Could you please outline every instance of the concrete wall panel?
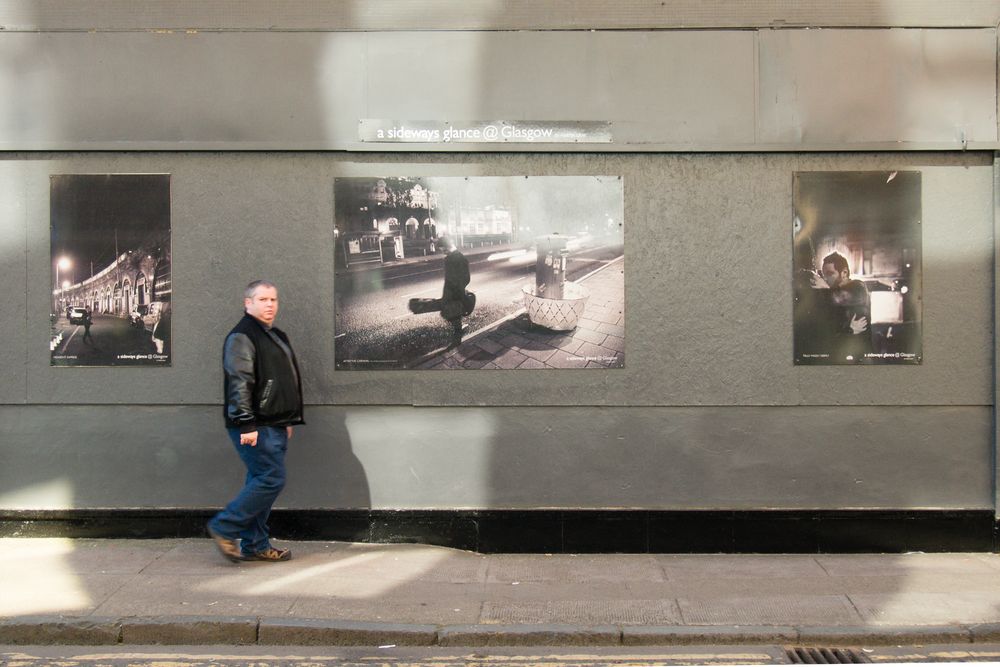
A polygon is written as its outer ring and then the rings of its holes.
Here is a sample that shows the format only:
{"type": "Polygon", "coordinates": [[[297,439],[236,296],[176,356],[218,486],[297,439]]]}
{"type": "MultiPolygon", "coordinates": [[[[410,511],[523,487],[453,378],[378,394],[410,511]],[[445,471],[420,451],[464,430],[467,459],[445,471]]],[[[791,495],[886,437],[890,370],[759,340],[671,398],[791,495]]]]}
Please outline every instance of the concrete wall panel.
{"type": "Polygon", "coordinates": [[[992,156],[980,154],[608,156],[480,155],[366,156],[364,160],[329,154],[78,154],[10,161],[13,176],[25,182],[24,208],[28,226],[28,388],[25,397],[11,396],[7,402],[76,403],[210,404],[220,402],[219,351],[224,334],[240,314],[240,290],[249,280],[267,275],[283,289],[281,326],[289,331],[303,360],[306,401],[317,404],[700,406],[704,405],[991,405],[992,156]],[[606,371],[483,372],[333,371],[333,179],[341,175],[387,175],[621,174],[624,178],[626,241],[626,368],[606,371]],[[917,367],[794,367],[791,362],[791,175],[798,170],[891,170],[923,170],[924,246],[924,363],[917,367]],[[82,369],[48,367],[48,173],[112,173],[116,172],[171,173],[174,282],[173,361],[172,368],[82,369]]]}
{"type": "Polygon", "coordinates": [[[460,32],[429,36],[423,33],[377,33],[368,36],[366,118],[445,121],[510,119],[614,121],[614,142],[627,144],[696,143],[723,145],[754,143],[754,34],[742,31],[709,32],[571,32],[542,34],[531,32],[504,33],[460,32]],[[402,75],[399,64],[408,61],[418,63],[410,73],[402,75]]]}
{"type": "MultiPolygon", "coordinates": [[[[988,465],[992,411],[987,407],[587,408],[498,408],[314,407],[290,443],[289,482],[278,506],[301,509],[332,508],[414,509],[419,508],[866,509],[984,509],[992,506],[991,471],[988,465]]],[[[75,407],[6,406],[0,409],[0,509],[219,507],[240,489],[243,472],[222,427],[221,411],[216,407],[126,406],[75,407]]]]}
{"type": "Polygon", "coordinates": [[[162,0],[137,6],[127,0],[91,0],[86,6],[54,0],[3,0],[0,4],[0,26],[7,30],[141,30],[149,28],[184,30],[385,30],[544,30],[633,29],[811,26],[873,27],[886,26],[991,27],[1000,22],[1000,8],[990,0],[854,0],[847,4],[810,0],[791,2],[729,2],[725,0],[671,0],[667,12],[662,0],[620,0],[610,12],[605,0],[548,0],[543,4],[528,0],[508,0],[501,4],[490,2],[441,2],[437,0],[344,0],[334,3],[318,3],[311,0],[218,0],[208,3],[186,0],[162,0]]]}
{"type": "Polygon", "coordinates": [[[0,319],[0,338],[5,342],[0,348],[0,366],[3,370],[4,381],[0,383],[0,403],[18,403],[24,401],[27,373],[25,361],[27,349],[26,329],[27,325],[26,308],[27,304],[26,245],[27,226],[25,195],[25,173],[22,165],[16,161],[1,161],[0,166],[0,284],[6,286],[0,292],[0,310],[4,315],[0,319]]]}
{"type": "Polygon", "coordinates": [[[105,149],[261,148],[280,149],[323,148],[357,138],[357,123],[363,98],[362,79],[363,35],[355,34],[326,35],[299,33],[215,33],[152,31],[137,33],[33,33],[3,34],[0,44],[0,92],[6,102],[0,106],[0,148],[67,149],[94,147],[105,149]]]}
{"type": "MultiPolygon", "coordinates": [[[[614,142],[585,146],[575,144],[531,145],[530,150],[764,151],[899,146],[910,148],[994,148],[997,143],[995,28],[969,29],[605,31],[527,31],[257,32],[180,30],[32,32],[0,32],[0,150],[414,150],[410,145],[361,143],[357,124],[364,118],[410,121],[539,120],[611,122],[614,142]]],[[[448,150],[525,150],[521,144],[451,144],[448,150]]],[[[415,150],[441,150],[442,145],[429,143],[415,150]]]]}
{"type": "Polygon", "coordinates": [[[761,143],[847,146],[867,142],[995,142],[997,138],[996,95],[996,30],[896,30],[776,30],[759,32],[760,109],[760,139],[761,143]]]}

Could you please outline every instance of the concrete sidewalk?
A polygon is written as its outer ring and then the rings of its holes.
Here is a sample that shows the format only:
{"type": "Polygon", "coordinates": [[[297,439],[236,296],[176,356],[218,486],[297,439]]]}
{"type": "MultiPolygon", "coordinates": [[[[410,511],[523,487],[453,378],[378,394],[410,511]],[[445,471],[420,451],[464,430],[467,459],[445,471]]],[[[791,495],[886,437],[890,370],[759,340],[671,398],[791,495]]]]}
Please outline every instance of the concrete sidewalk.
{"type": "Polygon", "coordinates": [[[486,555],[421,545],[380,545],[322,542],[280,543],[293,549],[294,559],[286,563],[231,563],[222,559],[209,539],[133,540],[8,539],[0,540],[0,644],[190,644],[523,646],[534,645],[595,646],[703,644],[766,644],[826,646],[988,642],[1000,641],[1000,555],[990,554],[813,555],[486,555]]]}

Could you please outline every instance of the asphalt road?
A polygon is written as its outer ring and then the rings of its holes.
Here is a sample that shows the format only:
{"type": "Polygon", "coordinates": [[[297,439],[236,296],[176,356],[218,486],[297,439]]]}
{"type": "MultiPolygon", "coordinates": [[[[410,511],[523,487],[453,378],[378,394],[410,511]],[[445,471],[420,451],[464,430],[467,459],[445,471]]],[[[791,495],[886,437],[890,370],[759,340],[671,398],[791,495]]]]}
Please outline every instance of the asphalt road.
{"type": "MultiPolygon", "coordinates": [[[[416,360],[449,342],[450,328],[438,313],[410,314],[407,305],[410,298],[440,298],[444,277],[444,256],[438,256],[425,262],[374,268],[359,272],[338,274],[336,281],[335,328],[336,365],[338,369],[404,368],[416,360]]],[[[535,256],[530,249],[518,255],[488,254],[470,256],[471,282],[467,288],[478,296],[476,307],[472,315],[463,319],[467,331],[474,331],[503,318],[523,307],[522,287],[534,284],[535,256]]],[[[567,279],[576,280],[622,254],[622,245],[583,248],[571,254],[567,262],[567,279]]]]}
{"type": "Polygon", "coordinates": [[[92,321],[89,340],[85,340],[85,329],[83,325],[70,323],[65,316],[61,315],[53,326],[52,335],[62,334],[62,338],[52,351],[52,365],[86,366],[123,365],[138,365],[159,363],[149,357],[157,352],[149,331],[131,326],[127,320],[114,316],[94,313],[92,321]]]}

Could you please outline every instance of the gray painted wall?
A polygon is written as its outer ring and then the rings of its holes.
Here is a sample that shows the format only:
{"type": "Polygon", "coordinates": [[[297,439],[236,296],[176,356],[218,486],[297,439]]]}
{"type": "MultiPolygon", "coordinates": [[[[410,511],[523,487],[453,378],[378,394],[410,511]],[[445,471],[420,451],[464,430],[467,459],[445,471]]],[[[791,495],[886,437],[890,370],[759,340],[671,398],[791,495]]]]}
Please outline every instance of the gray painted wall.
{"type": "Polygon", "coordinates": [[[625,0],[611,16],[605,2],[342,2],[324,9],[309,0],[133,3],[0,0],[0,334],[0,508],[201,507],[221,505],[240,486],[239,466],[222,431],[219,355],[223,335],[240,313],[240,290],[252,277],[269,276],[283,289],[282,323],[302,356],[309,423],[293,439],[290,483],[281,505],[298,508],[473,508],[982,509],[994,507],[994,317],[995,225],[993,153],[997,142],[996,3],[992,0],[869,0],[842,7],[826,2],[720,3],[625,0]],[[588,175],[620,174],[625,179],[627,367],[610,371],[333,372],[333,178],[370,175],[588,175]],[[919,169],[923,186],[923,365],[911,367],[796,367],[792,365],[791,244],[792,174],[796,171],[919,169]],[[170,368],[50,368],[49,363],[49,174],[166,172],[172,174],[173,364],[170,368]],[[357,141],[359,119],[446,120],[613,120],[615,143],[609,146],[500,146],[372,145],[357,141]],[[253,150],[335,150],[353,153],[259,152],[253,150]]]}
{"type": "Polygon", "coordinates": [[[222,337],[239,315],[241,287],[262,274],[276,281],[284,294],[281,321],[302,357],[309,423],[293,440],[292,482],[282,499],[283,507],[466,508],[992,508],[993,161],[986,153],[703,155],[174,153],[4,154],[0,166],[0,278],[5,286],[0,421],[0,508],[139,507],[202,507],[222,504],[240,483],[239,467],[222,430],[219,358],[222,337]],[[333,178],[378,175],[533,175],[622,174],[625,188],[627,340],[626,369],[605,371],[333,372],[333,178]],[[791,244],[792,173],[799,170],[879,170],[918,169],[923,173],[923,365],[912,367],[796,367],[792,365],[791,244]],[[50,173],[170,172],[172,189],[173,363],[172,368],[51,368],[47,345],[50,278],[48,189],[50,173]]]}

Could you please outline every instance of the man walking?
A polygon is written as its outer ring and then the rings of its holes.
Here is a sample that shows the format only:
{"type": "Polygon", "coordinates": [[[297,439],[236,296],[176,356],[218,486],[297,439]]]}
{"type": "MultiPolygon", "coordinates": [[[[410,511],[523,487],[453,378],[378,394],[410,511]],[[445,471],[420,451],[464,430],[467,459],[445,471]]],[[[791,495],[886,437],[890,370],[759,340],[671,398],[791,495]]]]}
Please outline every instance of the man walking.
{"type": "Polygon", "coordinates": [[[273,548],[269,540],[267,521],[272,506],[285,484],[285,453],[293,425],[304,424],[300,376],[296,359],[287,336],[273,325],[278,309],[277,288],[270,282],[259,280],[249,283],[244,294],[245,315],[226,337],[223,354],[225,405],[224,410],[228,434],[247,470],[245,485],[239,494],[208,523],[208,531],[223,556],[234,562],[242,560],[276,562],[291,559],[290,550],[273,548]]]}

